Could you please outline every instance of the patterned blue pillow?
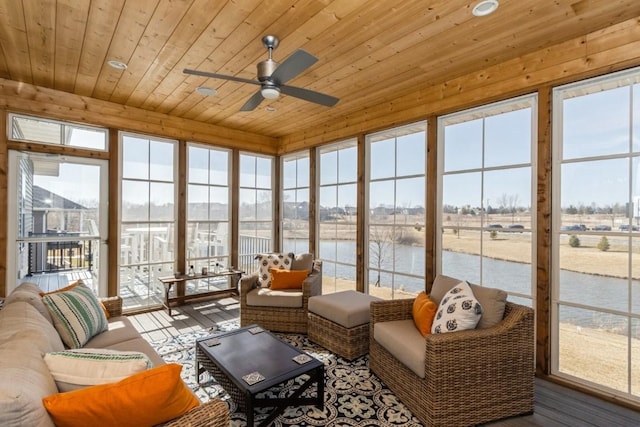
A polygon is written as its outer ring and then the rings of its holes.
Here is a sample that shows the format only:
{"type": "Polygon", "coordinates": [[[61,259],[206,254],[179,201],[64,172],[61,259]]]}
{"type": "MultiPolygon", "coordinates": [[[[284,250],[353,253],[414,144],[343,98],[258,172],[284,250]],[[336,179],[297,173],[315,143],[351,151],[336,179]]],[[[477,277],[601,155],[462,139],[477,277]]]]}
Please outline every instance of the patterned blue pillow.
{"type": "Polygon", "coordinates": [[[91,289],[83,284],[79,284],[73,288],[67,291],[50,294],[43,296],[43,302],[51,314],[54,325],[64,343],[70,348],[80,348],[94,336],[108,329],[108,321],[99,301],[91,289]]]}

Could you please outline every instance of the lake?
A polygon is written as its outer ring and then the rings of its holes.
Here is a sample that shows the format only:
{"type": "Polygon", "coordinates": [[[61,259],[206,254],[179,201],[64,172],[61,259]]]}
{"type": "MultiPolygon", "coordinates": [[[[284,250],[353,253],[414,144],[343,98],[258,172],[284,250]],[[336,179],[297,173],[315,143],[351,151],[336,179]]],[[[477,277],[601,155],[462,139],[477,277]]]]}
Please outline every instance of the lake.
{"type": "MultiPolygon", "coordinates": [[[[640,314],[640,282],[636,280],[632,282],[630,291],[628,281],[624,279],[560,270],[559,300],[565,303],[571,303],[627,313],[630,308],[632,313],[640,314]]],[[[447,251],[443,251],[443,274],[478,283],[481,260],[485,286],[496,287],[519,294],[530,295],[536,290],[531,290],[532,265],[488,258],[482,259],[476,255],[447,251]]],[[[319,259],[323,259],[323,274],[328,275],[355,281],[355,268],[326,261],[331,258],[349,264],[356,264],[356,246],[354,241],[320,241],[319,259]]],[[[627,330],[627,317],[569,306],[562,304],[560,310],[560,320],[581,326],[621,330],[627,330]]],[[[424,277],[424,248],[396,244],[396,256],[382,257],[382,269],[390,269],[395,261],[396,271],[424,277]]],[[[396,275],[395,280],[396,289],[402,287],[408,291],[418,292],[424,289],[424,280],[419,278],[396,275]]],[[[381,286],[390,286],[392,275],[383,273],[381,277],[381,286]]],[[[531,301],[527,299],[509,297],[516,302],[530,305],[531,301]]],[[[371,285],[377,280],[373,273],[370,278],[371,285]]]]}

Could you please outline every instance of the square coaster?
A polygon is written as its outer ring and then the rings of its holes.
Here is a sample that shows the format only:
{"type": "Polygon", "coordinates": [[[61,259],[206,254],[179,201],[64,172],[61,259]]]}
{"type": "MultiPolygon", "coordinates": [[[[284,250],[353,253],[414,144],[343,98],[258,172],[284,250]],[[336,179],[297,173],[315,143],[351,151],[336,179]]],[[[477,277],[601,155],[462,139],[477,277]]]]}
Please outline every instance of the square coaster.
{"type": "Polygon", "coordinates": [[[263,329],[261,327],[257,326],[257,327],[250,328],[248,331],[252,334],[257,334],[263,332],[263,329]]]}
{"type": "Polygon", "coordinates": [[[292,358],[293,360],[299,364],[303,364],[308,362],[312,360],[312,359],[313,358],[306,354],[301,354],[292,358]]]}
{"type": "Polygon", "coordinates": [[[249,374],[245,375],[242,377],[245,382],[250,385],[256,384],[257,383],[265,379],[265,377],[258,372],[257,371],[249,374]]]}
{"type": "Polygon", "coordinates": [[[209,339],[204,341],[204,344],[209,347],[215,346],[220,344],[221,343],[219,339],[217,338],[211,338],[209,339]]]}

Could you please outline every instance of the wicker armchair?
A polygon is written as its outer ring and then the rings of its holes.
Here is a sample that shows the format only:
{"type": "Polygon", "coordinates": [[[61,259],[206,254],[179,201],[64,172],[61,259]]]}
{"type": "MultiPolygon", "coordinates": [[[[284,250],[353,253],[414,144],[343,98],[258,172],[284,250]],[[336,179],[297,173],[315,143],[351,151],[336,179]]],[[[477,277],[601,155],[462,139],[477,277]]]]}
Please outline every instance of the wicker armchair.
{"type": "MultiPolygon", "coordinates": [[[[230,424],[230,412],[227,403],[219,399],[213,399],[191,410],[179,417],[162,424],[161,427],[228,427],[230,424]]],[[[122,298],[118,296],[113,297],[100,298],[103,305],[111,317],[118,317],[122,315],[122,298]]]]}
{"type": "MultiPolygon", "coordinates": [[[[317,259],[313,261],[313,267],[309,276],[302,283],[302,301],[301,306],[293,307],[286,307],[274,305],[250,305],[246,299],[250,292],[259,292],[258,273],[243,277],[240,281],[240,326],[247,326],[255,323],[268,330],[282,332],[307,333],[308,315],[308,299],[313,296],[322,294],[322,261],[317,259]]],[[[299,297],[300,291],[291,292],[299,297]]],[[[295,269],[295,260],[292,268],[295,269]]]]}
{"type": "Polygon", "coordinates": [[[491,328],[429,335],[425,339],[425,378],[421,378],[399,361],[374,339],[376,323],[412,319],[413,298],[400,300],[372,302],[371,307],[369,367],[426,426],[468,426],[517,415],[533,412],[534,386],[534,311],[530,308],[507,302],[503,319],[499,324],[491,328]]]}

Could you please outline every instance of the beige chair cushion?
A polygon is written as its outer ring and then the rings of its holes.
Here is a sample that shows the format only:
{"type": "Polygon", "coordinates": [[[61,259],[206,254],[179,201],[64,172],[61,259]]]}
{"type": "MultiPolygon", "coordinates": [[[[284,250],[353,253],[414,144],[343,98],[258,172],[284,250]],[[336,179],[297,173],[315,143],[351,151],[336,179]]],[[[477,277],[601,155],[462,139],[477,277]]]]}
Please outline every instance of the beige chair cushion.
{"type": "Polygon", "coordinates": [[[415,326],[412,319],[401,320],[375,323],[374,332],[374,339],[398,360],[410,369],[421,378],[425,378],[426,348],[425,338],[421,335],[419,331],[415,326]]]}
{"type": "Polygon", "coordinates": [[[273,290],[266,288],[262,288],[258,287],[248,292],[246,297],[247,305],[254,306],[270,307],[301,308],[302,306],[303,291],[297,289],[295,290],[286,289],[282,290],[273,290]]]}
{"type": "MultiPolygon", "coordinates": [[[[476,328],[479,329],[484,329],[492,327],[498,324],[503,319],[505,306],[508,294],[503,290],[470,284],[474,295],[482,307],[483,313],[476,328]]],[[[433,301],[439,304],[446,293],[462,280],[443,275],[438,275],[434,280],[430,296],[433,301]]]]}
{"type": "Polygon", "coordinates": [[[144,353],[149,359],[154,367],[162,365],[166,363],[159,354],[155,352],[153,348],[146,340],[139,336],[139,337],[134,339],[112,344],[107,348],[112,350],[127,351],[136,351],[144,353]]]}
{"type": "Polygon", "coordinates": [[[381,300],[379,298],[351,290],[329,294],[310,297],[308,310],[318,315],[341,325],[346,328],[350,328],[369,323],[370,317],[370,312],[369,308],[371,302],[381,300]]]}

